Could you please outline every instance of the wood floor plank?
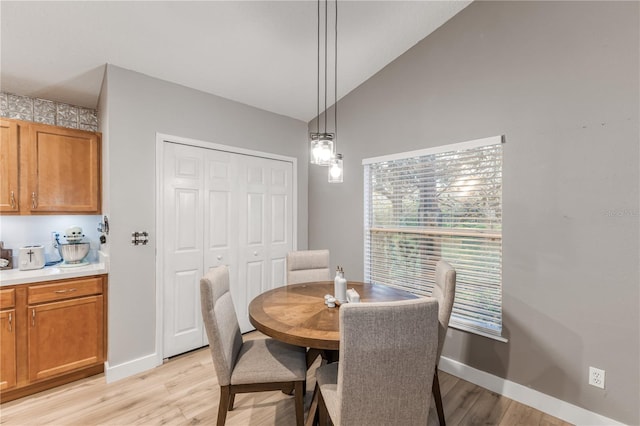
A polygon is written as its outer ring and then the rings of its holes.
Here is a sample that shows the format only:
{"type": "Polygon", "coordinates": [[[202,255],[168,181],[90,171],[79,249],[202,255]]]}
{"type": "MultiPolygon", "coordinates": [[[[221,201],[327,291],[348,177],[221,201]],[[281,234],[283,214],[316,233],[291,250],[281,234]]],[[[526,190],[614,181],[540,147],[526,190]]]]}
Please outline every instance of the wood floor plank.
{"type": "Polygon", "coordinates": [[[439,371],[438,374],[439,381],[441,393],[443,397],[457,384],[460,379],[450,374],[446,373],[442,371],[439,371]]]}
{"type": "Polygon", "coordinates": [[[161,386],[156,386],[145,389],[129,389],[121,393],[112,394],[111,397],[103,400],[95,400],[93,406],[76,412],[67,414],[65,417],[52,424],[63,424],[67,422],[80,425],[93,425],[102,423],[107,424],[116,424],[115,420],[121,417],[136,418],[148,416],[153,410],[163,406],[158,401],[164,401],[167,394],[166,390],[161,386]]]}
{"type": "Polygon", "coordinates": [[[543,413],[540,423],[540,426],[572,426],[571,424],[560,419],[552,416],[546,413],[543,413]]]}
{"type": "Polygon", "coordinates": [[[516,401],[512,401],[500,422],[499,425],[508,426],[536,426],[540,425],[543,413],[516,401]]]}
{"type": "Polygon", "coordinates": [[[217,407],[219,399],[220,389],[215,380],[211,378],[187,389],[183,392],[175,392],[170,395],[169,400],[180,408],[186,418],[192,418],[199,417],[202,413],[208,411],[211,406],[217,407]]]}
{"type": "Polygon", "coordinates": [[[498,424],[506,412],[511,402],[511,400],[496,393],[486,390],[482,390],[478,398],[463,418],[461,424],[472,426],[473,425],[494,425],[498,424]]]}
{"type": "Polygon", "coordinates": [[[462,424],[461,422],[468,412],[471,407],[479,397],[481,393],[481,388],[469,382],[460,379],[451,390],[444,396],[443,403],[445,418],[448,424],[462,424]]]}
{"type": "MultiPolygon", "coordinates": [[[[77,425],[161,425],[216,424],[220,390],[208,347],[170,359],[155,369],[107,385],[104,375],[98,375],[0,405],[0,425],[5,426],[54,425],[58,426],[77,425]]],[[[563,421],[486,390],[447,373],[438,372],[448,426],[486,425],[571,426],[563,421]]],[[[279,391],[237,395],[234,410],[229,412],[226,425],[233,426],[295,425],[294,398],[279,391]]],[[[315,383],[315,371],[320,364],[319,359],[309,368],[304,410],[308,410],[315,383]]],[[[439,426],[433,402],[431,402],[428,426],[439,426]]],[[[244,338],[260,338],[260,333],[251,333],[244,338]]]]}
{"type": "Polygon", "coordinates": [[[143,412],[131,411],[117,414],[97,424],[102,425],[116,424],[125,425],[148,425],[152,424],[163,425],[183,425],[187,423],[187,419],[183,414],[180,408],[172,404],[165,404],[152,410],[144,410],[143,412]]]}

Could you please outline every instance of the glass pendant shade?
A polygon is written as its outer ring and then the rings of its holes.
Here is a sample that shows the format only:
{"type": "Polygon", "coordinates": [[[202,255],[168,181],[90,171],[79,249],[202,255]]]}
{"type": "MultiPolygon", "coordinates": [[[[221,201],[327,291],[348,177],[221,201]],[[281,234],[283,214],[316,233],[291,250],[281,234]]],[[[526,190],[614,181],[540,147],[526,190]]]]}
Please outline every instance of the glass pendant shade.
{"type": "Polygon", "coordinates": [[[337,154],[332,157],[329,165],[328,172],[328,183],[342,183],[344,174],[342,154],[337,154]]]}
{"type": "Polygon", "coordinates": [[[323,166],[328,166],[331,162],[333,151],[333,134],[329,133],[311,133],[310,158],[310,163],[323,166]]]}

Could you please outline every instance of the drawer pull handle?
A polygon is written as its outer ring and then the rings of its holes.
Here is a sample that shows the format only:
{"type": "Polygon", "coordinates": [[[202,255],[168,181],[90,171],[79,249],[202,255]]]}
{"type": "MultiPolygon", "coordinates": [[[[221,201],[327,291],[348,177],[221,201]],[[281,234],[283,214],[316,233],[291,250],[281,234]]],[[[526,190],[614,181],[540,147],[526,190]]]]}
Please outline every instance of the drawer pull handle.
{"type": "Polygon", "coordinates": [[[35,318],[36,314],[35,309],[32,309],[32,326],[35,327],[35,318]]]}
{"type": "Polygon", "coordinates": [[[59,294],[67,293],[72,292],[74,292],[78,290],[75,288],[70,288],[72,289],[67,289],[55,290],[54,293],[59,294]]]}
{"type": "Polygon", "coordinates": [[[37,202],[37,197],[36,192],[32,192],[32,207],[33,209],[37,208],[38,203],[37,202]]]}
{"type": "Polygon", "coordinates": [[[14,191],[11,191],[10,194],[10,199],[11,209],[15,210],[17,206],[16,207],[16,203],[14,191]]]}
{"type": "Polygon", "coordinates": [[[9,331],[10,332],[12,332],[12,313],[9,313],[8,321],[9,331]]]}

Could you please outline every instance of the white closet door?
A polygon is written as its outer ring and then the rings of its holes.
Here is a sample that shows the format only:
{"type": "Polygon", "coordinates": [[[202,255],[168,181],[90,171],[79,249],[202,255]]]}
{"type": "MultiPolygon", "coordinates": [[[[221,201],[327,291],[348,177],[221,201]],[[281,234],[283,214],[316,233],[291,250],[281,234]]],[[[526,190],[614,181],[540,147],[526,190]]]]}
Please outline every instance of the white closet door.
{"type": "MultiPolygon", "coordinates": [[[[204,274],[211,268],[222,265],[228,265],[231,292],[234,305],[238,307],[238,296],[233,293],[234,285],[237,281],[238,235],[239,221],[237,209],[239,195],[237,182],[238,168],[237,154],[213,150],[201,149],[205,160],[205,192],[204,215],[204,274]]],[[[205,332],[204,343],[208,341],[205,332]]]]}
{"type": "Polygon", "coordinates": [[[270,179],[269,194],[269,218],[270,227],[268,236],[269,244],[269,273],[270,289],[286,285],[286,267],[285,262],[287,253],[293,249],[293,169],[293,164],[279,161],[271,161],[268,179],[270,179]]]}
{"type": "Polygon", "coordinates": [[[239,220],[237,211],[238,199],[238,163],[235,154],[219,151],[200,149],[203,153],[205,164],[204,234],[204,272],[206,273],[210,268],[222,265],[230,265],[230,282],[235,282],[237,273],[236,268],[231,268],[237,264],[238,237],[239,220]]]}
{"type": "Polygon", "coordinates": [[[236,307],[242,333],[253,329],[248,319],[248,305],[253,298],[266,290],[284,285],[285,281],[285,255],[293,247],[291,239],[293,229],[292,210],[292,163],[256,157],[243,157],[239,167],[240,175],[238,191],[240,195],[239,200],[240,227],[239,231],[240,241],[238,265],[238,281],[231,294],[237,302],[236,307]]]}
{"type": "Polygon", "coordinates": [[[164,249],[163,262],[164,294],[163,337],[164,347],[163,357],[169,357],[204,345],[203,340],[204,330],[200,308],[199,281],[203,274],[203,215],[204,209],[203,194],[204,171],[202,156],[191,147],[167,143],[164,152],[164,222],[163,229],[164,249]]]}
{"type": "Polygon", "coordinates": [[[224,264],[230,267],[230,289],[242,333],[253,330],[248,318],[248,306],[251,300],[264,291],[285,284],[285,254],[293,248],[293,164],[289,162],[165,142],[163,187],[164,197],[163,251],[164,307],[164,358],[208,344],[200,313],[199,279],[212,267],[224,264]]]}

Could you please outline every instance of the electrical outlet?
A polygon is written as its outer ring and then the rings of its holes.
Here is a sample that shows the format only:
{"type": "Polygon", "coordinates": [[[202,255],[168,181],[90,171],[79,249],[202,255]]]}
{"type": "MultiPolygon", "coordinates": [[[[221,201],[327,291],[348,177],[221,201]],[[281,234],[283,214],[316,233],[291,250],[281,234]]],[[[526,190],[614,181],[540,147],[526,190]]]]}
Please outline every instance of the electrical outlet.
{"type": "Polygon", "coordinates": [[[589,384],[603,389],[605,388],[605,370],[600,369],[593,367],[589,367],[589,384]]]}
{"type": "Polygon", "coordinates": [[[52,231],[51,234],[51,243],[52,247],[56,248],[57,247],[57,243],[56,238],[59,238],[59,232],[55,231],[52,231]]]}

